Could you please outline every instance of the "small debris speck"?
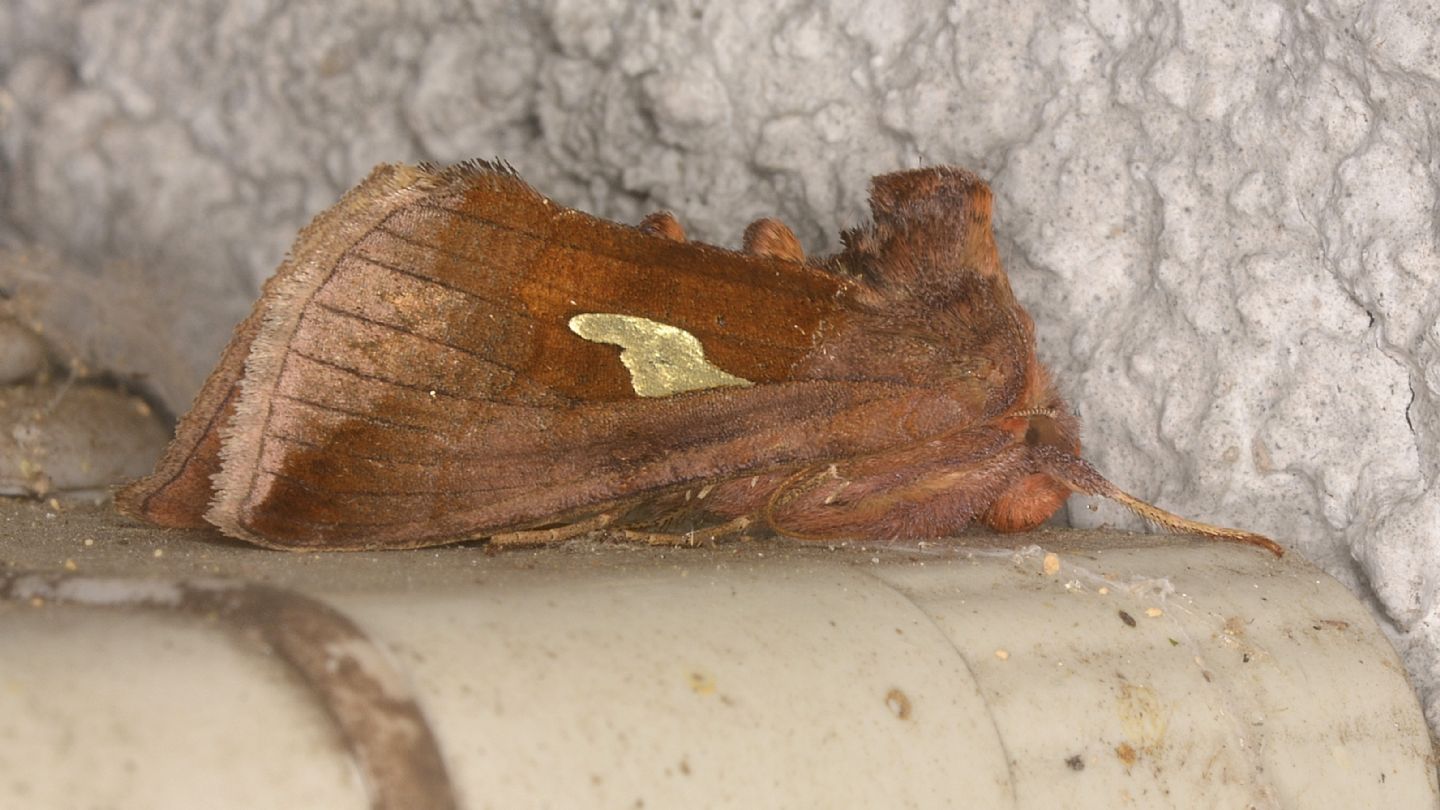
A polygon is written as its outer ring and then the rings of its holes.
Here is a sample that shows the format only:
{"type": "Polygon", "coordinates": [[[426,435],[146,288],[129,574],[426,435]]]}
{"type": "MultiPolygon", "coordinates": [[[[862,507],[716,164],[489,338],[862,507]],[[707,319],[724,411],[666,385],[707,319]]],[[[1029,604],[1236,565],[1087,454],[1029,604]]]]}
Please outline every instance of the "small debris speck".
{"type": "Polygon", "coordinates": [[[909,719],[912,713],[912,705],[907,695],[901,690],[897,688],[891,688],[885,696],[885,704],[898,719],[904,720],[909,719]]]}
{"type": "Polygon", "coordinates": [[[74,559],[66,559],[63,564],[63,567],[68,571],[76,571],[78,568],[77,564],[74,559]]]}
{"type": "Polygon", "coordinates": [[[160,558],[164,556],[164,549],[160,548],[156,548],[153,552],[153,558],[160,558]]]}
{"type": "Polygon", "coordinates": [[[1084,771],[1085,765],[1082,756],[1077,754],[1066,759],[1065,763],[1072,771],[1084,771]]]}
{"type": "Polygon", "coordinates": [[[692,672],[689,677],[690,685],[692,689],[696,694],[703,695],[713,695],[717,690],[717,685],[715,679],[711,676],[702,672],[692,672]]]}
{"type": "Polygon", "coordinates": [[[84,538],[83,545],[87,547],[92,547],[95,542],[93,538],[84,538]]]}

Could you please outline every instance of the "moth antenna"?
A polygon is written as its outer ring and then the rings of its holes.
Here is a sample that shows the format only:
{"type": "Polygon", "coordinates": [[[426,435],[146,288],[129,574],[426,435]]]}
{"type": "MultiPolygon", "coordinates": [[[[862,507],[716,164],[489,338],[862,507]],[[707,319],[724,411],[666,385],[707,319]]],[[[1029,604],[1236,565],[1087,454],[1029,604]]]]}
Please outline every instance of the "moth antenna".
{"type": "Polygon", "coordinates": [[[1218,540],[1256,546],[1269,551],[1277,557],[1284,557],[1285,549],[1265,536],[1232,528],[1217,526],[1187,519],[1135,498],[1112,484],[1108,493],[1099,493],[1125,506],[1149,522],[1176,533],[1192,533],[1218,540]]]}
{"type": "Polygon", "coordinates": [[[1182,517],[1139,499],[1122,490],[1104,477],[1083,459],[1048,447],[1034,448],[1045,459],[1044,472],[1076,492],[1108,498],[1126,507],[1150,523],[1175,533],[1192,533],[1216,540],[1251,545],[1267,550],[1277,557],[1284,557],[1285,549],[1267,537],[1251,532],[1199,522],[1182,517]]]}
{"type": "Polygon", "coordinates": [[[1054,418],[1060,413],[1056,409],[1050,408],[1031,408],[1008,413],[1006,417],[1025,417],[1042,416],[1054,418]]]}

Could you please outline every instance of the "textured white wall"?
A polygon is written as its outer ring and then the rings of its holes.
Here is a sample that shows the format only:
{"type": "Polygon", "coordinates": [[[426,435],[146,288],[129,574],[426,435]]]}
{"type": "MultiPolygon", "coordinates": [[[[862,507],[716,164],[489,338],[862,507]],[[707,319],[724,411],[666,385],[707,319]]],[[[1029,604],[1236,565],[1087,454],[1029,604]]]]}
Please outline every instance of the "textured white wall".
{"type": "MultiPolygon", "coordinates": [[[[724,4],[559,0],[518,9],[507,3],[232,0],[18,0],[0,7],[0,239],[17,248],[45,247],[63,258],[37,289],[51,325],[100,366],[147,374],[164,399],[181,409],[298,227],[379,162],[504,156],[540,189],[569,204],[629,221],[659,206],[676,211],[695,237],[733,246],[748,219],[774,213],[791,222],[813,253],[837,247],[836,229],[859,220],[870,175],[925,163],[958,163],[989,177],[997,195],[997,229],[1016,290],[1039,324],[1042,352],[1087,425],[1087,455],[1120,485],[1185,515],[1267,532],[1319,563],[1376,604],[1422,688],[1433,725],[1440,720],[1440,270],[1436,200],[1440,182],[1440,67],[1434,7],[1422,2],[1177,2],[1157,10],[1146,2],[740,0],[724,4]]],[[[1132,523],[1116,508],[1071,500],[1075,524],[1132,523]]]]}

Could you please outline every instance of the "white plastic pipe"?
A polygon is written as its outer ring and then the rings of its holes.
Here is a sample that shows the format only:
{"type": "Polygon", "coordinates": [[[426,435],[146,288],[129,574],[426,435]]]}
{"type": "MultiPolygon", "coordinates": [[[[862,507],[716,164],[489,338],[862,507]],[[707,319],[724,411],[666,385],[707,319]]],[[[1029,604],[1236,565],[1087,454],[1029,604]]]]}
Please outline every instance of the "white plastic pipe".
{"type": "MultiPolygon", "coordinates": [[[[413,697],[438,743],[453,799],[464,808],[696,807],[1259,808],[1440,808],[1428,732],[1396,656],[1363,606],[1337,583],[1301,561],[1229,546],[1056,532],[1032,535],[1045,545],[1016,552],[933,546],[883,550],[752,544],[677,550],[580,546],[491,556],[468,549],[473,584],[337,578],[335,567],[402,565],[403,555],[356,555],[299,587],[354,621],[369,641],[316,641],[331,671],[368,673],[390,700],[413,697]]],[[[72,580],[63,594],[52,577],[0,606],[0,805],[38,807],[364,807],[377,776],[351,764],[356,755],[317,686],[215,610],[167,610],[152,599],[90,598],[72,580]]]]}

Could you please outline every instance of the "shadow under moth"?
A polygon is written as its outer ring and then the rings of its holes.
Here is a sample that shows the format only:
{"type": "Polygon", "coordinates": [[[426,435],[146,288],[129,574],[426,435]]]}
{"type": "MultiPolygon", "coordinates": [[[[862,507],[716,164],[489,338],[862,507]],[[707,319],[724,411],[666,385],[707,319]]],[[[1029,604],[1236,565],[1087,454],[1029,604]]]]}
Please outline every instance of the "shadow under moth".
{"type": "Polygon", "coordinates": [[[206,527],[265,547],[302,550],[402,549],[484,538],[497,545],[554,541],[603,527],[660,542],[700,542],[731,535],[769,533],[801,540],[891,540],[945,537],[976,521],[1001,532],[1025,531],[1048,519],[1073,491],[1113,499],[1163,528],[1284,552],[1267,537],[1182,519],[1120,491],[1080,457],[1079,426],[1036,356],[1033,322],[1013,295],[993,242],[990,189],[970,171],[940,166],[879,176],[871,187],[872,224],[844,232],[837,255],[807,259],[789,227],[769,218],[748,226],[740,253],[687,240],[677,219],[661,211],[630,228],[552,203],[502,165],[474,162],[446,168],[383,165],[307,226],[235,334],[153,474],[121,489],[116,502],[124,513],[167,527],[206,527]]]}

